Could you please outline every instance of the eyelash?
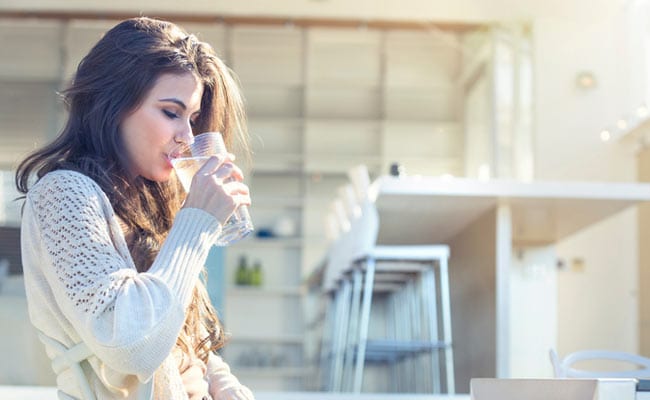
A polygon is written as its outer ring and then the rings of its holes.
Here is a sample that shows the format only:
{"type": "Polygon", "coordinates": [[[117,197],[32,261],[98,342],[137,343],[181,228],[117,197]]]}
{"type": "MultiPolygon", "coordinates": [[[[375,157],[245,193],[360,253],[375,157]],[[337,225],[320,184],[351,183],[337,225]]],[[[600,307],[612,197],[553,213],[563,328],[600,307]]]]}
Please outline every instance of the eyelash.
{"type": "MultiPolygon", "coordinates": [[[[163,110],[163,112],[167,117],[171,119],[175,119],[179,118],[179,115],[170,111],[166,110],[163,110]]],[[[195,127],[196,125],[196,121],[194,120],[190,120],[190,125],[191,127],[195,127]]]]}
{"type": "Polygon", "coordinates": [[[167,110],[163,110],[163,112],[168,118],[173,119],[179,118],[180,117],[176,114],[172,112],[167,110]]]}

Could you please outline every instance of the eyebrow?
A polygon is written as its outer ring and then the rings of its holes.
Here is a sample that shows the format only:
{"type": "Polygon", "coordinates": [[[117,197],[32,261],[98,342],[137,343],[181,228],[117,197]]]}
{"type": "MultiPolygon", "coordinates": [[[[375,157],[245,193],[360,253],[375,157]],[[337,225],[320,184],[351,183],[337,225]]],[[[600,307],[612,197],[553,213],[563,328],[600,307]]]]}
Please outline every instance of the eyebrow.
{"type": "MultiPolygon", "coordinates": [[[[187,106],[181,100],[174,98],[162,98],[164,99],[159,99],[159,101],[164,102],[170,102],[174,103],[178,105],[185,111],[187,110],[187,106]]],[[[191,115],[200,114],[200,110],[198,110],[193,113],[191,115]]]]}
{"type": "Polygon", "coordinates": [[[159,99],[159,101],[164,102],[171,102],[176,104],[182,108],[183,110],[187,110],[187,106],[181,101],[175,98],[162,98],[164,99],[159,99]]]}

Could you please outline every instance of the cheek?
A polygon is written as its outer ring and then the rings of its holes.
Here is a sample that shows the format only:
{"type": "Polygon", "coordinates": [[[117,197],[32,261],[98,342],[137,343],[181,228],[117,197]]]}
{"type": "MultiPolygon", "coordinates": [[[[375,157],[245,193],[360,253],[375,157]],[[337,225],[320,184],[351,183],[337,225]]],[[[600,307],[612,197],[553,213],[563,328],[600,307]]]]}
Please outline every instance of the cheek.
{"type": "Polygon", "coordinates": [[[152,148],[152,144],[145,128],[141,123],[138,124],[131,124],[125,127],[122,134],[122,141],[125,159],[127,163],[133,167],[144,162],[149,164],[150,160],[148,155],[152,148]]]}
{"type": "Polygon", "coordinates": [[[149,116],[142,120],[142,130],[141,132],[143,141],[147,142],[152,145],[159,143],[163,144],[166,143],[171,139],[173,139],[173,133],[169,123],[158,117],[149,116]]]}
{"type": "Polygon", "coordinates": [[[133,146],[138,147],[142,150],[146,149],[146,147],[154,144],[158,139],[162,127],[160,123],[154,119],[148,116],[143,116],[132,124],[131,128],[128,132],[131,136],[127,138],[133,146]]]}

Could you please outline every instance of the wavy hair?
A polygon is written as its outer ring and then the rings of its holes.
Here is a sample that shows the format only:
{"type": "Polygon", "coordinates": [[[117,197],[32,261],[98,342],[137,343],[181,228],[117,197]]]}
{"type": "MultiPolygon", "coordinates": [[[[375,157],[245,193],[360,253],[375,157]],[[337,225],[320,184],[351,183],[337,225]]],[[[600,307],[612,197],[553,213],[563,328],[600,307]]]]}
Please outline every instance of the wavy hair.
{"type": "MultiPolygon", "coordinates": [[[[209,44],[202,42],[173,23],[144,17],[122,21],[107,32],[81,61],[68,87],[61,93],[68,112],[66,124],[57,138],[49,144],[31,154],[19,164],[16,174],[16,186],[21,193],[26,194],[34,175],[37,179],[54,170],[69,169],[78,171],[94,179],[107,195],[117,215],[127,227],[127,243],[138,270],[142,272],[149,269],[169,231],[184,198],[184,193],[174,175],[168,182],[154,182],[141,177],[131,177],[127,171],[128,162],[120,134],[120,123],[131,113],[137,109],[156,81],[163,74],[181,74],[192,73],[203,86],[200,113],[194,125],[194,134],[207,131],[221,131],[230,150],[249,155],[243,100],[235,76],[219,58],[209,44]]],[[[206,363],[209,352],[222,348],[225,342],[223,330],[203,284],[199,280],[177,343],[187,354],[191,347],[206,363]]]]}

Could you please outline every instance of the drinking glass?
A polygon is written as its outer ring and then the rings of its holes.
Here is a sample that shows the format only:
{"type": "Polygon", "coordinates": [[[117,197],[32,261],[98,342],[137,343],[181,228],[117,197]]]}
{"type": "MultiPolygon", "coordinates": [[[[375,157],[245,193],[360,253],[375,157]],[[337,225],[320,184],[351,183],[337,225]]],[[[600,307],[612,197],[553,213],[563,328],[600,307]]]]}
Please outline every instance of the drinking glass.
{"type": "MultiPolygon", "coordinates": [[[[217,132],[206,132],[195,136],[194,141],[180,156],[171,160],[173,166],[180,181],[186,192],[189,192],[192,179],[195,174],[205,163],[211,156],[227,154],[227,151],[221,133],[217,132]]],[[[234,212],[224,225],[221,233],[217,239],[215,245],[220,246],[226,246],[242,239],[249,235],[254,229],[247,205],[241,205],[234,212]]]]}

